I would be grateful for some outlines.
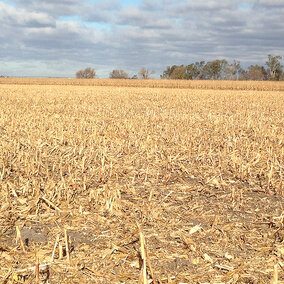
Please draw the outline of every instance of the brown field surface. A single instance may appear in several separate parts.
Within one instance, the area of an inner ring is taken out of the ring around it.
[[[99,86],[99,81],[50,79],[49,83],[33,79],[0,79],[0,95],[0,283],[147,283],[199,283],[284,283],[284,223],[283,180],[284,150],[284,100],[283,83],[257,82],[198,82],[171,81],[139,80],[100,80],[107,86]]]

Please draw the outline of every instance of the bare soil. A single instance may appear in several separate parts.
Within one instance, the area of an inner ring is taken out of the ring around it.
[[[22,267],[25,260],[29,263],[30,252],[40,248],[42,254],[51,253],[62,222],[67,228],[70,242],[71,264],[67,263],[65,253],[62,259],[51,265],[43,272],[42,279],[46,278],[47,283],[79,283],[79,279],[85,283],[134,283],[138,281],[141,264],[139,233],[135,222],[139,221],[142,225],[150,264],[154,273],[153,277],[159,283],[269,283],[273,278],[275,267],[277,265],[279,281],[284,281],[283,260],[284,249],[283,244],[284,235],[283,226],[283,198],[266,194],[244,185],[239,185],[242,189],[233,196],[230,188],[218,188],[202,184],[200,181],[186,180],[165,185],[144,184],[135,186],[135,194],[128,191],[121,192],[121,208],[114,215],[107,212],[98,213],[80,214],[75,210],[69,215],[50,208],[49,213],[40,218],[32,217],[22,220],[21,236],[28,252],[24,255],[20,246],[16,244],[16,233],[7,209],[1,216],[1,251],[4,258],[13,252],[13,260],[7,257],[7,261],[20,261]],[[34,279],[33,274],[29,271],[21,274],[26,281]],[[84,204],[92,212],[92,204]],[[148,201],[152,189],[152,200]]]

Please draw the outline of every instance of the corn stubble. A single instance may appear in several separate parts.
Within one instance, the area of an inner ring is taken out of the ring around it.
[[[283,182],[284,140],[284,93],[280,91],[216,90],[162,88],[121,87],[123,80],[115,86],[38,85],[33,81],[34,85],[0,84],[0,264],[0,283],[79,283],[151,283],[200,283],[204,282],[227,283],[280,283],[284,281]]]

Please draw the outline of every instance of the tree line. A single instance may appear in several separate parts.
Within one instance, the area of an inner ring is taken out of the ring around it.
[[[250,65],[247,69],[243,69],[240,63],[240,61],[234,60],[231,63],[224,59],[218,59],[207,62],[203,61],[192,63],[188,65],[176,65],[168,66],[160,77],[162,79],[173,79],[196,80],[259,80],[257,81],[268,80],[277,81],[284,80],[283,66],[281,64],[282,56],[274,56],[269,54],[265,66],[255,65]],[[76,78],[96,78],[96,71],[90,67],[86,68],[87,69],[79,70],[76,74]],[[143,67],[138,73],[138,74],[131,77],[132,79],[149,79],[155,72]],[[126,71],[119,69],[115,69],[109,74],[109,78],[116,79],[126,79],[130,77]]]
[[[239,61],[234,60],[231,63],[224,59],[219,59],[212,61],[207,62],[203,61],[198,62],[187,65],[179,65],[168,66],[161,76],[162,79],[177,79],[200,80],[260,80],[258,81],[267,80],[273,80],[275,81],[284,80],[283,65],[282,67],[280,60],[283,58],[280,56],[276,56],[268,55],[267,61],[265,62],[265,66],[255,65],[250,65],[247,70],[243,69]]]
[[[144,79],[149,79],[151,75],[155,73],[155,71],[150,71],[147,68],[143,67],[138,73],[138,75],[133,75],[131,78],[127,72],[121,69],[115,69],[109,74],[109,78],[114,79],[130,79],[128,78],[135,79],[139,79],[137,78]],[[93,68],[89,67],[85,68],[76,72],[76,78],[84,79],[85,78],[95,78],[96,76],[96,72]]]

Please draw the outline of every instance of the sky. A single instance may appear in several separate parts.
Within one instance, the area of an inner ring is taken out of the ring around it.
[[[284,0],[252,0],[248,1],[226,0],[210,0],[206,1],[188,0],[107,0],[103,1],[93,0],[40,0],[0,0],[0,75],[11,76],[55,77],[74,77],[76,72],[89,66],[95,69],[99,78],[107,78],[113,69],[123,69],[128,72],[130,76],[137,74],[142,67],[155,71],[154,77],[159,78],[166,66],[188,64],[203,60],[208,61],[218,59],[239,60],[244,68],[252,64],[264,65],[268,54],[284,56]]]

